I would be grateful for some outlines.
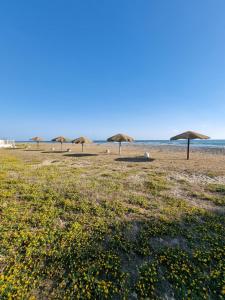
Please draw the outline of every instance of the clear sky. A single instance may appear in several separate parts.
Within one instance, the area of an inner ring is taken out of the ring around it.
[[[126,133],[138,139],[166,139],[175,134],[187,130],[196,130],[216,138],[225,138],[225,0],[44,0],[2,0],[0,5],[0,136],[18,139],[27,139],[36,135],[49,139],[61,135],[72,138],[82,135],[95,139],[103,139],[117,132]]]

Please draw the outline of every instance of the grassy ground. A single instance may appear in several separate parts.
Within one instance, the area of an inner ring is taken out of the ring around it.
[[[135,150],[131,150],[125,160],[113,155],[104,155],[96,148],[97,155],[84,156],[62,153],[52,153],[48,151],[4,150],[0,152],[0,299],[166,299],[170,298],[181,299],[224,299],[225,291],[225,247],[224,230],[225,178],[221,168],[215,168],[215,162],[206,168],[200,162],[196,172],[197,161],[195,156],[189,164],[180,158],[182,153],[174,157],[172,151],[167,162],[160,149],[155,152],[155,162],[144,162],[138,158],[134,159]]]

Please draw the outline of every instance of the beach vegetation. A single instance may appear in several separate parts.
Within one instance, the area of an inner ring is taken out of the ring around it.
[[[81,166],[67,163],[62,160],[58,165],[52,164],[48,166],[34,163],[12,153],[5,154],[0,156],[0,299],[161,299],[165,298],[186,299],[224,299],[225,287],[224,277],[225,253],[224,225],[225,221],[224,215],[214,210],[208,210],[192,202],[187,198],[170,194],[178,183],[180,189],[186,191],[186,183],[168,180],[163,172],[148,167],[143,174],[139,165],[135,163],[131,169],[131,163],[123,163],[123,167],[113,171],[116,165],[103,162],[101,166],[94,166],[94,158],[89,158],[88,163]],[[209,185],[201,188],[201,192],[193,186],[191,191],[193,198],[199,201],[211,201],[218,210],[223,208],[224,203],[214,199],[224,199],[225,189],[223,185]]]

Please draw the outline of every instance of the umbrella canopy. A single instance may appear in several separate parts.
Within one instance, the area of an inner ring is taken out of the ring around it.
[[[121,154],[121,143],[124,142],[133,142],[134,140],[133,138],[127,135],[123,134],[119,134],[121,133],[118,134],[113,136],[107,139],[108,142],[119,142],[119,154]]]
[[[85,137],[81,137],[77,138],[73,140],[72,139],[72,143],[78,144],[82,144],[82,153],[83,151],[83,147],[85,143],[88,144],[92,143],[93,142],[89,139]]]
[[[169,140],[173,140],[186,139],[188,140],[187,149],[187,160],[189,160],[190,146],[190,140],[195,139],[209,139],[209,137],[205,135],[195,132],[191,131],[186,131],[188,132],[185,132],[176,136],[173,137]]]
[[[37,144],[37,148],[39,148],[39,144],[43,139],[40,137],[36,137],[38,136],[31,138],[31,140],[36,142]]]
[[[30,139],[33,141],[39,142],[43,140],[41,137],[34,137]]]
[[[58,142],[61,143],[61,152],[62,150],[62,144],[65,142],[70,141],[68,139],[62,136],[58,136],[60,137],[57,137],[51,140],[54,142]]]
[[[135,140],[131,137],[124,134],[118,134],[116,135],[115,135],[107,139],[108,142],[131,142]]]
[[[58,136],[60,137],[57,137],[51,140],[54,142],[58,142],[63,143],[68,141],[68,139],[62,136]]]
[[[72,139],[72,143],[78,144],[91,143],[93,142],[89,139],[85,137],[80,137],[78,138],[77,138],[73,140]]]
[[[171,140],[186,139],[209,139],[209,137],[192,131],[188,131],[186,132],[185,132],[176,136],[172,137]]]

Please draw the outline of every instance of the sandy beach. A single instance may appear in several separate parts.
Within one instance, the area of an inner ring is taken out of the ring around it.
[[[214,176],[225,176],[225,150],[213,148],[195,148],[191,149],[191,157],[190,161],[186,161],[186,148],[177,146],[154,146],[131,144],[123,144],[122,149],[122,156],[118,155],[118,143],[94,144],[84,145],[84,153],[81,152],[81,145],[77,145],[68,143],[63,144],[63,151],[62,153],[60,144],[54,143],[41,143],[39,150],[35,143],[26,143],[28,144],[17,143],[17,148],[5,150],[17,156],[22,157],[27,160],[37,160],[41,163],[51,161],[57,159],[61,162],[67,162],[68,166],[74,163],[74,159],[81,164],[92,163],[101,165],[103,163],[107,164],[106,167],[110,167],[114,162],[117,166],[120,162],[123,166],[133,162],[136,167],[152,167],[159,170],[183,172],[209,175],[209,180]],[[150,161],[144,159],[144,152],[150,152]],[[106,149],[110,149],[110,154],[106,154]],[[3,150],[0,150],[2,154],[7,153]],[[67,153],[67,149],[72,151]],[[54,152],[51,148],[55,148]]]

